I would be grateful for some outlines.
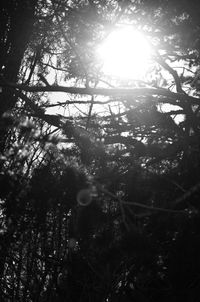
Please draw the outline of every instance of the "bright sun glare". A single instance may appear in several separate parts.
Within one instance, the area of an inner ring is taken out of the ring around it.
[[[103,64],[103,72],[106,74],[122,78],[129,78],[136,79],[140,78],[145,75],[149,67],[151,54],[151,49],[150,45],[144,35],[130,28],[122,28],[112,32],[106,39],[98,49],[98,53]]]

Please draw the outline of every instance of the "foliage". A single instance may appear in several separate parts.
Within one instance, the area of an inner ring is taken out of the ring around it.
[[[65,1],[32,1],[2,1],[0,42],[2,53],[0,60],[0,85],[2,90],[0,94],[0,168],[0,206],[1,210],[0,249],[0,273],[1,277],[0,296],[2,301],[164,301],[198,301],[200,282],[198,272],[200,268],[199,197],[200,184],[199,167],[200,162],[199,137],[199,2],[194,0],[192,5],[186,1],[109,1]],[[96,47],[120,24],[127,24],[144,33],[152,45],[154,52],[151,68],[142,79],[128,80],[109,76],[103,73],[101,64],[96,55]]]

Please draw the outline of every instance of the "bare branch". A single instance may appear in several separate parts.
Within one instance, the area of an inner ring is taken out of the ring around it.
[[[184,101],[184,106],[186,101],[188,101],[192,104],[197,105],[200,103],[200,99],[192,96],[190,96],[184,93],[176,93],[166,89],[162,88],[133,88],[129,89],[123,88],[87,88],[71,87],[55,85],[48,86],[32,86],[21,84],[17,84],[6,81],[1,78],[0,81],[0,87],[8,87],[17,89],[22,91],[31,92],[62,92],[71,94],[88,95],[94,95],[111,96],[115,97],[128,96],[136,97],[141,96],[153,96],[151,95],[163,96],[175,100]],[[176,105],[182,105],[177,102]]]
[[[199,191],[200,189],[200,182],[198,183],[197,184],[193,186],[187,191],[182,195],[175,200],[174,202],[174,206],[176,206],[181,203],[183,202],[193,194]]]
[[[164,212],[176,214],[188,214],[184,211],[176,210],[164,208],[162,208],[150,206],[143,204],[135,202],[124,201],[120,198],[114,194],[107,190],[101,187],[100,190],[104,193],[118,201],[122,205],[126,205],[138,207],[150,210]]]

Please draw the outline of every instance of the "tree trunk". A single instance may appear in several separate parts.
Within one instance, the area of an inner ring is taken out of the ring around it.
[[[27,46],[33,31],[33,27],[35,19],[35,9],[37,4],[37,0],[8,0],[6,1],[2,1],[0,5],[0,47],[1,51],[0,64],[0,70],[1,76],[7,80],[14,82],[17,82],[21,63]],[[17,99],[9,89],[3,88],[3,90],[0,94],[0,119],[2,116],[6,111],[10,110],[15,106]],[[0,152],[3,152],[6,143],[7,133],[7,129],[2,126],[0,130]]]

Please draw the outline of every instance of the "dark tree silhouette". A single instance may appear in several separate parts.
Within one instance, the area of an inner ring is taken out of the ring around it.
[[[0,250],[0,297],[2,301],[142,301],[198,301],[200,284],[199,274],[200,264],[199,199],[200,181],[199,166],[200,162],[199,75],[199,1],[149,1],[65,1],[2,1],[0,14],[1,18],[0,40],[1,50],[0,66],[1,70],[0,81],[0,142],[0,205],[1,209]],[[151,68],[142,79],[126,80],[104,74],[101,63],[95,55],[95,48],[121,24],[131,26],[145,34],[154,49]]]

